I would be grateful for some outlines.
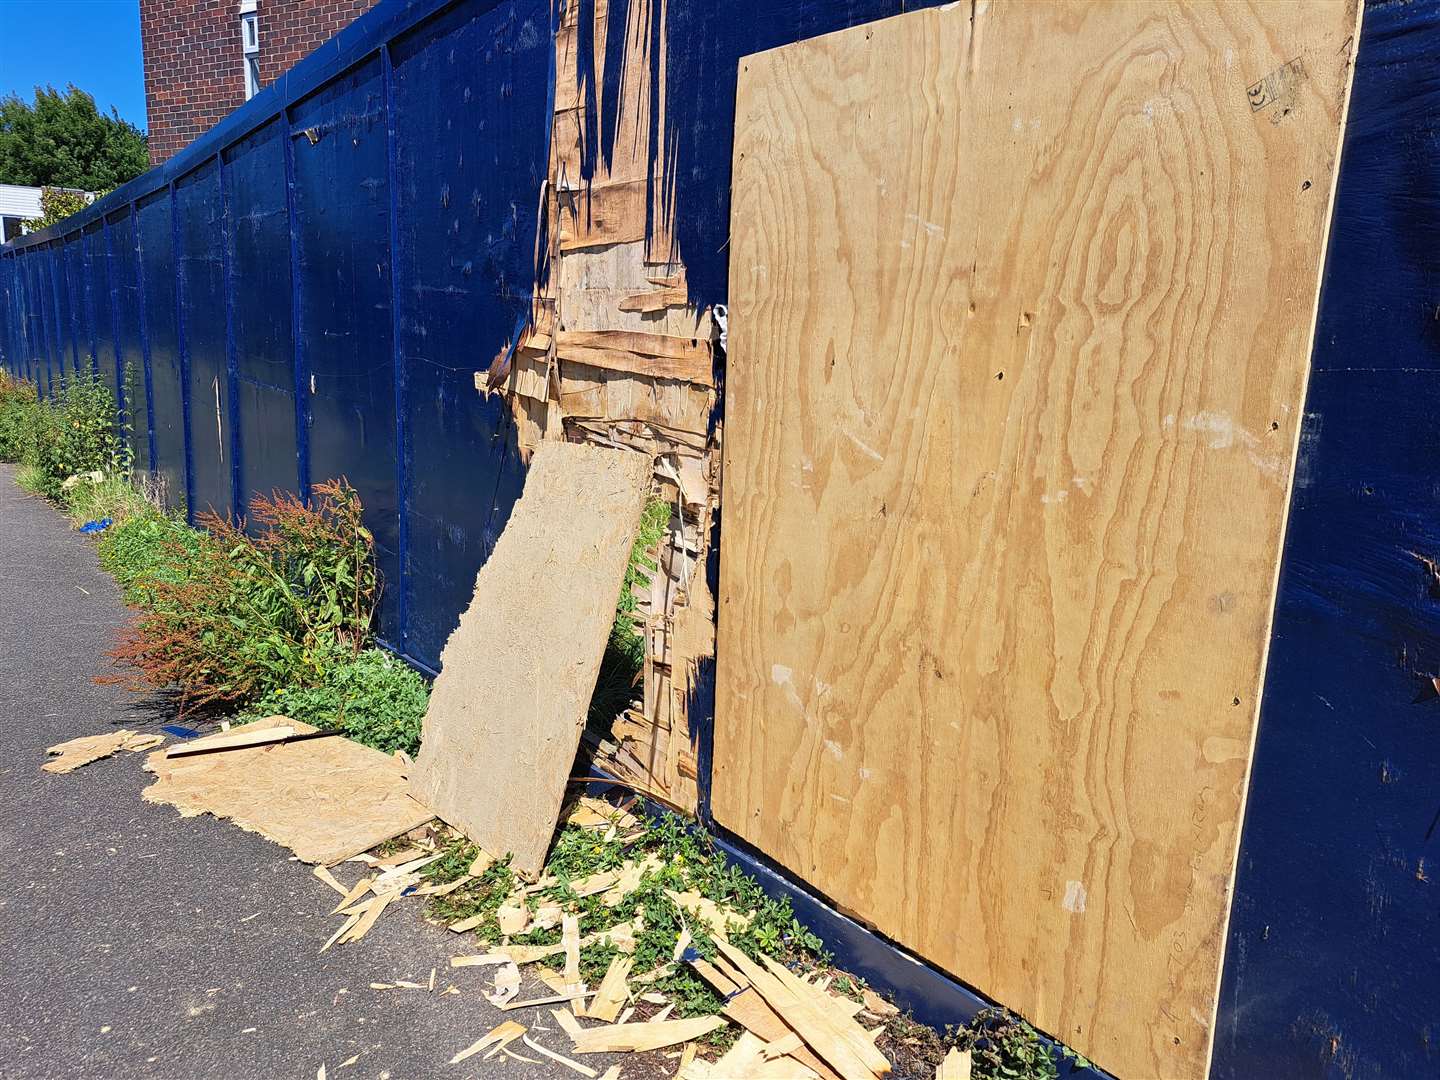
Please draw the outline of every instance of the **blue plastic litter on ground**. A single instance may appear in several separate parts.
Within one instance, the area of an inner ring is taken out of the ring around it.
[[[98,520],[90,521],[81,526],[79,531],[86,533],[93,533],[105,530],[113,524],[111,517]]]
[[[179,725],[163,725],[161,730],[178,738],[185,739],[192,739],[198,737],[201,733],[197,730]]]

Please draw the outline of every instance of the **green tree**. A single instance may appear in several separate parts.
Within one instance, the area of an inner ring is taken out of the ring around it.
[[[99,112],[92,96],[71,84],[65,91],[36,87],[33,105],[13,94],[0,99],[0,183],[107,191],[139,175],[149,167],[146,135],[118,116],[113,107],[109,116]]]
[[[41,193],[42,215],[38,218],[25,220],[25,226],[30,231],[37,231],[55,224],[89,205],[89,200],[84,192],[61,188],[45,187]],[[104,191],[94,193],[100,196]]]

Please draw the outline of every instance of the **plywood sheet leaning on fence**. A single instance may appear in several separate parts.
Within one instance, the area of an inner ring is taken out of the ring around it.
[[[980,3],[916,12],[742,60],[735,151],[714,793],[715,818],[860,916],[1120,1075],[1192,1078],[1206,1073],[1223,940],[1358,15],[1355,3],[1178,5],[1161,0],[1120,5]]]
[[[403,764],[396,758],[339,736],[288,743],[275,743],[174,757],[161,750],[149,755],[145,766],[158,780],[142,792],[145,800],[173,805],[186,817],[208,812],[286,846],[305,862],[327,865],[352,856],[427,822],[434,815],[408,793]],[[317,728],[277,715],[232,731],[258,731],[275,727],[292,727],[297,734],[309,734]]]
[[[540,444],[530,463],[524,489],[491,556],[479,572],[473,599],[446,645],[423,725],[422,746],[411,777],[412,792],[452,825],[461,829],[487,851],[514,854],[513,867],[527,875],[539,872],[554,828],[648,491],[651,462],[647,456],[629,451],[549,441]]]

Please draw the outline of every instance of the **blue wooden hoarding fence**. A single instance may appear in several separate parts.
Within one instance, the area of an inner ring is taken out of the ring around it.
[[[387,587],[379,622],[387,644],[432,671],[524,479],[506,406],[476,394],[471,379],[512,335],[545,268],[538,200],[547,173],[557,17],[550,0],[387,0],[182,153],[59,227],[0,250],[0,361],[52,395],[66,373],[94,371],[116,389],[139,466],[157,473],[190,509],[242,510],[249,494],[346,475],[363,496]],[[1360,50],[1229,936],[1212,1076],[1353,1077],[1440,1076],[1440,990],[1430,974],[1440,959],[1439,705],[1428,680],[1440,672],[1440,589],[1426,560],[1440,555],[1437,412],[1440,401],[1440,202],[1434,161],[1440,160],[1440,2],[1369,4]],[[648,55],[665,64],[666,130],[650,143],[671,162],[677,213],[674,233],[696,303],[724,301],[735,78],[740,56],[925,5],[927,0],[671,0]],[[974,1013],[981,999],[827,908],[753,850],[727,845],[772,891],[789,893],[853,969],[896,987],[923,1018],[943,1023]],[[593,88],[623,71],[627,0],[611,0],[605,72],[579,72],[591,94],[584,137],[587,161],[612,150],[616,118],[593,106]],[[710,764],[707,679],[689,713],[700,743],[702,802]]]

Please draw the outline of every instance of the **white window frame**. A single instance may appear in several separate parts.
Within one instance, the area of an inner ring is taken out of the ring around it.
[[[242,56],[245,84],[245,100],[251,99],[261,88],[258,63],[260,50],[260,44],[257,0],[241,0],[239,7],[239,26],[242,49]]]

